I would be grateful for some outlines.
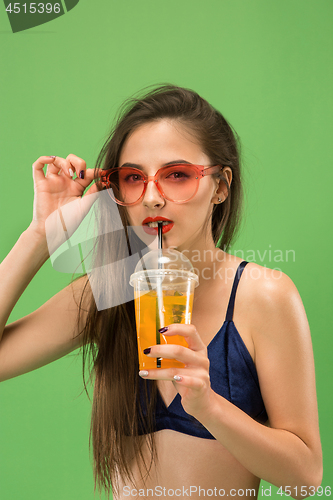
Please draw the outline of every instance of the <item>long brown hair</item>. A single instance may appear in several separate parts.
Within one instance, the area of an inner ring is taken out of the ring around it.
[[[139,370],[135,321],[134,299],[103,310],[98,310],[87,279],[81,299],[78,322],[82,325],[83,303],[89,303],[85,324],[83,331],[83,379],[86,392],[85,371],[87,356],[91,355],[90,379],[95,378],[94,385],[90,436],[93,446],[94,478],[100,492],[104,489],[108,496],[112,488],[116,492],[119,485],[118,478],[135,484],[131,469],[134,460],[138,464],[142,479],[148,475],[153,461],[157,457],[153,431],[154,421],[154,409],[157,391],[156,381],[141,381],[144,395],[139,394]],[[123,145],[128,135],[140,125],[165,118],[175,120],[184,125],[193,134],[212,163],[230,167],[232,171],[231,189],[222,174],[221,180],[227,185],[229,195],[222,204],[215,204],[210,218],[212,235],[215,245],[226,250],[235,236],[240,219],[242,197],[239,158],[239,139],[223,116],[205,100],[191,90],[171,85],[163,85],[148,91],[145,95],[129,99],[121,108],[115,124],[98,157],[96,168],[109,169],[117,166]],[[105,279],[106,268],[105,263],[115,262],[141,249],[139,238],[129,245],[128,231],[129,221],[124,207],[117,205],[124,229],[121,233],[103,234],[96,246],[96,267],[95,278],[100,295],[117,292],[108,289],[115,276]],[[143,441],[147,443],[151,456],[149,463],[144,462],[142,450]],[[118,283],[128,283],[130,274],[117,276]],[[143,415],[140,397],[145,399],[147,415]],[[108,217],[108,207],[104,206],[101,218]],[[139,435],[139,427],[145,430],[146,436]]]

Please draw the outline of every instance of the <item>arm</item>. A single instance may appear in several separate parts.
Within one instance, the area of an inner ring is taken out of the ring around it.
[[[316,487],[320,485],[322,477],[322,459],[318,420],[313,355],[309,327],[301,299],[296,288],[290,279],[281,273],[280,279],[262,279],[255,287],[253,282],[254,295],[249,310],[249,320],[252,325],[252,335],[255,348],[255,361],[262,393],[269,419],[270,427],[259,424],[229,402],[214,393],[208,410],[197,416],[203,425],[253,474],[277,486],[297,488],[297,497],[301,497],[301,486],[305,486],[308,494],[310,486]],[[293,495],[296,490],[291,489]]]
[[[46,261],[49,256],[45,238],[41,237],[29,227],[20,237],[14,247],[0,265],[0,341],[9,316],[18,300],[34,276]]]
[[[34,209],[34,219],[27,230],[22,234],[9,254],[0,265],[0,381],[16,376],[39,367],[56,359],[79,347],[81,341],[80,337],[73,338],[78,332],[75,326],[77,319],[78,305],[83,285],[83,279],[77,281],[59,293],[36,311],[25,317],[5,327],[9,316],[19,298],[31,280],[49,257],[45,233],[45,219],[59,207],[74,199],[80,202],[84,189],[93,179],[93,170],[87,171],[85,181],[75,182],[67,172],[70,167],[85,170],[85,162],[70,154],[70,161],[58,158],[56,161],[47,157],[42,157],[33,165],[35,190]],[[42,170],[46,162],[50,163],[46,176]]]
[[[0,343],[0,382],[28,372],[50,363],[76,349],[82,345],[82,338],[79,334],[83,327],[89,302],[83,304],[83,315],[78,329],[77,321],[78,307],[86,278],[80,278],[54,296],[38,309],[30,314],[4,327],[10,313],[21,294],[46,259],[46,254],[42,249],[39,239],[33,231],[28,230],[23,233],[10,253],[0,265],[0,289],[2,337]],[[88,299],[89,293],[84,298]]]
[[[198,419],[214,436],[251,473],[279,487],[290,486],[292,497],[303,498],[313,492],[309,488],[319,486],[322,478],[322,458],[318,424],[313,356],[309,328],[302,302],[296,288],[290,279],[281,273],[280,280],[270,276],[256,281],[246,277],[250,292],[246,308],[255,349],[255,360],[262,394],[270,422],[270,427],[258,423],[230,402],[211,390],[209,378],[209,362],[206,349],[193,325],[171,325],[165,335],[182,334],[186,339],[190,348],[179,346],[153,346],[150,355],[176,359],[185,363],[186,368],[159,371],[150,369],[147,378],[161,378],[173,381],[182,397],[182,404],[186,412]],[[305,487],[306,495],[301,493],[301,486]],[[174,379],[178,375],[182,380]]]

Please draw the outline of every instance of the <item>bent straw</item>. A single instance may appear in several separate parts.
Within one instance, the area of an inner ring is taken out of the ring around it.
[[[160,334],[158,330],[162,327],[164,327],[164,315],[162,310],[163,308],[163,296],[162,289],[161,285],[162,281],[161,277],[157,277],[157,296],[156,309],[157,307],[156,314],[156,344],[160,344]],[[163,256],[162,255],[162,231],[163,223],[158,221],[158,243],[159,257]],[[157,368],[161,368],[161,358],[157,358]],[[158,269],[162,269],[162,263],[160,259],[158,259]]]

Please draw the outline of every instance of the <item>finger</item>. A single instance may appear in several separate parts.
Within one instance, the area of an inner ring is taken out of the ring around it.
[[[172,344],[166,344],[164,345],[156,345],[152,347],[147,349],[145,353],[148,357],[157,358],[161,357],[167,359],[174,359],[183,363],[187,365],[206,366],[205,358],[189,348],[180,345]],[[151,350],[147,353],[148,349]]]
[[[206,385],[205,381],[201,378],[185,375],[178,373],[174,375],[172,381],[174,382],[176,389],[178,385],[179,386],[183,386],[194,390],[200,391],[206,387]]]
[[[43,170],[45,165],[49,165],[53,163],[55,158],[54,156],[41,156],[34,162],[32,166],[33,172],[33,177],[34,181],[40,181],[46,178]]]
[[[177,335],[183,336],[187,342],[190,349],[195,351],[199,351],[205,348],[205,346],[196,328],[193,324],[182,324],[174,323],[170,325],[161,329],[160,328],[160,333],[166,336],[170,336]],[[163,329],[167,327],[167,330]]]
[[[46,176],[51,175],[57,175],[62,174],[62,173],[71,178],[74,174],[73,168],[71,173],[71,166],[70,162],[65,159],[61,157],[56,156],[53,161],[52,164],[48,165],[47,172]]]
[[[176,382],[180,382],[180,376],[183,380],[183,378],[190,379],[194,378],[198,380],[202,380],[204,385],[205,381],[209,381],[209,376],[203,370],[184,368],[175,367],[171,368],[159,369],[139,370],[139,376],[145,379],[156,380],[166,380]]]
[[[81,170],[80,173],[83,172],[81,176],[80,175],[74,180],[76,181],[85,188],[90,184],[93,180],[98,178],[98,173],[96,173],[94,168],[90,168],[90,169]]]
[[[73,154],[69,154],[66,159],[70,163],[71,169],[75,174],[76,172],[77,178],[78,178],[82,180],[85,178],[86,172],[86,162],[81,158]]]
[[[100,177],[100,172],[103,170],[96,168],[92,168],[90,169],[86,169],[85,173],[84,178],[83,180],[78,177],[73,181],[81,185],[83,189],[86,189],[94,180],[98,180]],[[101,188],[98,182],[94,182],[90,187],[84,194],[84,197],[88,196],[87,195],[99,193],[101,192]]]
[[[147,379],[154,380],[168,380],[172,381],[177,374],[183,375],[182,369],[174,367],[174,368],[161,369],[157,369],[141,370],[139,372],[140,377]]]

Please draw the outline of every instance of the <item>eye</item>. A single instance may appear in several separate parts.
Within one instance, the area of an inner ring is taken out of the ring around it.
[[[126,183],[131,184],[144,181],[143,176],[136,172],[131,172],[125,173],[127,172],[122,172],[122,181]]]
[[[126,175],[125,182],[132,182],[130,181],[134,182],[140,180],[142,180],[142,177],[137,174],[131,174],[127,176]]]
[[[182,179],[186,179],[190,176],[183,171],[172,171],[167,177],[167,179],[174,180]]]

